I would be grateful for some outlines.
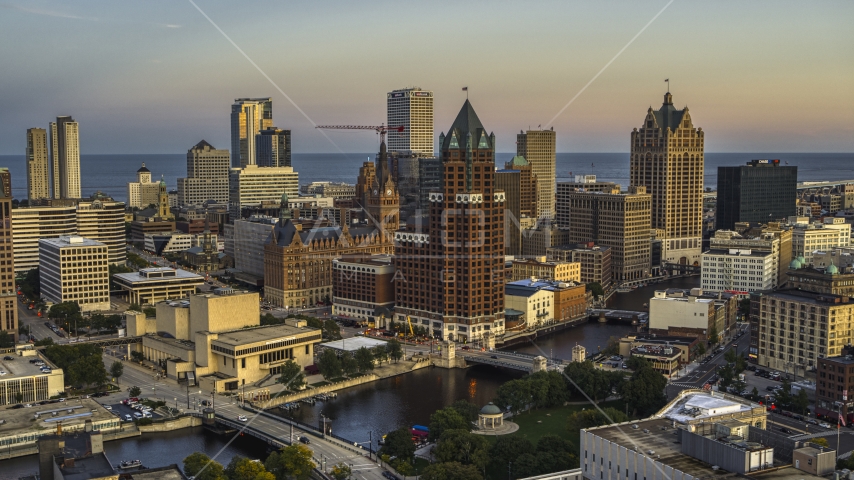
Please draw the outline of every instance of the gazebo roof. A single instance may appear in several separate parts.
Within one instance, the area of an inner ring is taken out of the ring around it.
[[[498,415],[502,414],[501,409],[495,405],[491,401],[481,409],[480,412],[481,415]]]

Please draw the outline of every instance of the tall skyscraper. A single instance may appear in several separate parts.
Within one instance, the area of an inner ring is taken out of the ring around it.
[[[27,145],[26,149],[27,169],[27,199],[39,199],[50,198],[49,162],[48,157],[47,134],[45,129],[37,128],[31,128],[27,130]]]
[[[540,219],[554,219],[555,183],[556,173],[555,169],[556,155],[556,136],[553,128],[549,130],[530,130],[517,134],[517,156],[523,156],[532,167],[533,172],[537,178],[537,214]]]
[[[56,121],[50,123],[50,153],[52,161],[51,169],[52,175],[52,186],[53,198],[62,199],[81,199],[79,132],[78,123],[70,116],[59,116]]]
[[[238,98],[232,106],[231,119],[231,153],[232,167],[239,168],[257,164],[256,151],[256,136],[263,130],[273,128],[272,102],[271,98]]]
[[[297,199],[299,190],[298,173],[294,171],[292,167],[259,167],[255,165],[249,165],[242,169],[232,168],[229,175],[229,213],[231,222],[241,218],[242,209],[249,207],[260,207],[264,204],[275,204],[282,198],[282,192],[286,193],[289,198]]]
[[[770,221],[776,221],[796,215],[797,191],[797,166],[780,166],[780,160],[751,160],[747,165],[730,167],[722,166],[718,167],[716,216],[715,228],[733,230],[737,222],[766,223]]]
[[[229,196],[229,179],[230,163],[228,150],[219,150],[203,140],[187,151],[187,177],[178,179],[178,206],[195,205],[200,205],[210,200],[220,203],[228,202]]]
[[[644,186],[652,196],[652,228],[663,231],[662,244],[662,263],[699,266],[702,243],[702,219],[704,160],[704,133],[701,128],[694,128],[687,106],[681,110],[674,108],[671,92],[664,94],[664,103],[658,111],[649,108],[641,129],[635,128],[631,134],[630,186]]]
[[[18,330],[18,317],[16,301],[15,274],[13,248],[13,236],[11,216],[12,208],[12,195],[11,174],[7,168],[0,168],[0,218],[0,258],[0,331],[5,331],[17,340]]]
[[[423,156],[433,156],[434,148],[433,91],[424,91],[418,87],[396,90],[387,93],[387,125],[391,127],[404,126],[404,132],[388,131],[388,152],[404,152],[409,151],[418,152]]]
[[[405,230],[395,232],[396,298],[395,316],[397,321],[406,322],[408,316],[413,324],[427,328],[440,338],[458,341],[470,341],[483,338],[485,334],[501,335],[504,331],[504,193],[496,191],[494,180],[495,135],[487,133],[467,99],[446,136],[442,134],[439,139],[444,180],[440,190],[429,193],[430,211],[426,232],[419,231],[415,222],[408,223]]]
[[[256,155],[257,165],[265,167],[291,167],[291,131],[278,129],[274,127],[263,130],[256,136]]]

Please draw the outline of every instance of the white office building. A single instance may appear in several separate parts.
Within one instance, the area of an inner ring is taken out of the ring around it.
[[[56,238],[62,236],[73,235],[77,233],[76,213],[76,206],[66,206],[64,207],[41,207],[19,208],[11,210],[13,236],[12,241],[16,273],[24,273],[39,266],[39,240],[43,238]]]
[[[729,248],[731,249],[713,249],[703,253],[701,257],[702,272],[701,277],[701,287],[703,291],[712,292],[729,291],[750,292],[773,289],[777,286],[778,271],[778,253],[756,251],[749,249]]]
[[[239,219],[242,207],[258,207],[264,202],[278,203],[285,192],[289,198],[297,198],[299,189],[298,180],[298,173],[291,167],[260,167],[256,165],[248,165],[243,168],[232,168],[229,177],[229,213],[232,219]]]
[[[392,127],[404,126],[403,132],[388,131],[387,147],[389,152],[405,152],[409,151],[418,152],[424,156],[433,156],[434,150],[433,92],[416,87],[406,89],[395,90],[387,94],[387,126]]]
[[[845,223],[845,218],[833,217],[826,217],[823,222],[810,223],[808,217],[789,217],[789,223],[792,227],[792,258],[797,258],[801,256],[805,259],[805,265],[811,264],[813,252],[831,250],[836,247],[846,247],[851,245],[851,224]]]
[[[74,302],[78,304],[82,311],[105,311],[110,309],[108,247],[100,242],[78,236],[64,236],[57,238],[39,240],[39,262],[41,295],[44,300],[55,303]]]
[[[142,209],[146,208],[150,205],[157,205],[159,201],[159,192],[160,182],[152,182],[150,170],[143,163],[140,169],[137,170],[137,181],[127,183],[127,190],[128,206]]]

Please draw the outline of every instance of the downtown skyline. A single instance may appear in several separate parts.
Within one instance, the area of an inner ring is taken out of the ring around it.
[[[0,155],[24,153],[26,128],[46,128],[48,119],[71,114],[81,123],[81,154],[182,152],[202,138],[218,145],[229,145],[229,108],[235,98],[270,96],[275,104],[274,125],[293,131],[295,153],[376,151],[378,139],[360,132],[318,132],[311,124],[376,124],[386,121],[385,93],[414,85],[435,92],[435,126],[449,125],[467,92],[496,131],[498,152],[513,152],[516,132],[530,128],[555,126],[558,152],[628,152],[627,134],[642,122],[642,108],[658,105],[668,77],[677,105],[697,112],[696,124],[710,133],[707,152],[763,151],[841,152],[854,150],[854,93],[847,83],[854,75],[854,52],[846,48],[854,38],[845,21],[853,17],[854,6],[841,2],[822,2],[805,12],[795,3],[701,4],[650,2],[620,4],[606,12],[587,4],[542,3],[535,6],[501,5],[434,6],[422,13],[425,32],[454,31],[457,35],[410,35],[411,23],[398,21],[399,4],[382,3],[359,9],[343,3],[268,6],[263,19],[241,19],[239,6],[197,2],[158,3],[154,9],[100,3],[17,2],[0,5],[0,37],[18,48],[7,49],[5,78],[0,83],[7,99],[0,115]],[[306,115],[301,114],[199,11],[203,11]],[[414,51],[419,69],[393,60]],[[460,42],[476,45],[469,56],[452,54]],[[577,94],[577,98],[551,124],[550,120]],[[462,32],[469,19],[481,19]]]

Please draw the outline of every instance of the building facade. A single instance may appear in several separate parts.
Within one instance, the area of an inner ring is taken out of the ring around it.
[[[726,318],[722,315],[717,315],[715,301],[709,298],[701,298],[701,289],[692,289],[691,293],[685,295],[681,292],[669,293],[665,291],[656,291],[653,298],[649,302],[649,332],[664,335],[696,337],[705,341],[713,337],[723,338],[726,328]]]
[[[45,129],[39,128],[31,128],[27,130],[27,137],[26,141],[27,145],[25,154],[27,163],[27,199],[39,199],[50,198],[50,182],[47,139],[47,133]]]
[[[128,303],[140,305],[152,305],[165,300],[183,299],[196,292],[196,288],[204,284],[204,277],[184,270],[165,267],[158,267],[154,268],[145,268],[135,272],[115,274],[113,278],[117,286],[126,293]]]
[[[140,169],[137,170],[137,181],[127,183],[127,189],[128,207],[146,208],[150,205],[157,205],[159,201],[159,182],[153,182],[150,171],[143,163]]]
[[[41,298],[54,303],[71,302],[77,303],[84,312],[110,310],[109,280],[109,251],[108,246],[100,242],[78,236],[64,236],[59,238],[39,240],[39,265]]]
[[[209,200],[219,203],[227,203],[229,199],[229,186],[230,158],[228,150],[217,150],[206,141],[202,140],[187,152],[187,177],[178,179],[178,206],[200,205]]]
[[[59,116],[55,122],[50,122],[50,153],[52,161],[51,170],[53,181],[53,198],[60,199],[72,199],[81,198],[79,131],[79,124],[69,116]]]
[[[376,328],[386,328],[392,317],[395,299],[395,272],[391,257],[387,255],[374,255],[355,257],[351,256],[332,260],[333,278],[332,314],[336,316],[361,322],[373,323]]]
[[[13,338],[17,338],[18,330],[18,317],[15,278],[15,260],[13,243],[14,233],[12,225],[12,185],[10,172],[5,167],[0,169],[0,220],[3,220],[0,224],[0,331],[7,331]]]
[[[570,209],[569,194],[576,192],[602,192],[612,194],[620,194],[620,185],[612,182],[598,182],[595,175],[575,175],[575,181],[569,182],[558,182],[556,185],[556,197],[555,201],[556,221],[559,226],[563,228],[569,228],[571,215]]]
[[[771,222],[765,225],[754,227],[746,223],[736,223],[736,231],[726,230],[718,230],[709,238],[710,249],[749,249],[755,252],[768,252],[775,256],[777,277],[776,286],[781,286],[787,282],[786,272],[792,260],[792,230],[787,227],[781,227],[780,222]]]
[[[701,128],[694,128],[687,106],[680,111],[674,107],[671,93],[666,92],[662,107],[655,112],[650,106],[642,127],[631,132],[630,186],[644,186],[652,198],[652,228],[665,231],[662,241],[664,263],[699,266],[702,246],[703,187],[704,167],[704,133]]]
[[[263,130],[267,130],[273,127],[272,98],[239,98],[232,104],[231,119],[231,159],[233,168],[243,168],[249,165],[257,165],[256,137]]]
[[[309,184],[305,184],[300,187],[300,193],[303,195],[318,195],[322,197],[330,197],[336,200],[348,200],[355,197],[355,185],[342,182],[313,182]]]
[[[797,192],[797,166],[780,166],[780,160],[752,160],[745,166],[731,167],[719,166],[717,178],[717,200],[715,212],[715,228],[732,230],[737,222],[757,222],[780,221],[796,214]]]
[[[533,174],[537,177],[537,218],[554,219],[555,187],[556,172],[555,168],[556,148],[556,136],[553,128],[549,130],[530,130],[517,134],[517,156],[523,156],[531,166]]]
[[[854,380],[854,358],[850,349],[844,348],[842,355],[819,358],[816,375],[816,391],[815,412],[817,417],[830,419],[835,424],[840,415],[844,420],[846,425],[850,425],[854,418]]]
[[[108,247],[108,264],[124,265],[127,252],[124,215],[125,207],[124,203],[111,201],[94,200],[94,201],[79,202],[76,209],[77,223],[77,235],[102,243]]]
[[[495,182],[496,190],[505,193],[504,225],[505,254],[515,256],[521,255],[522,251],[522,232],[520,220],[522,216],[521,211],[521,172],[517,170],[511,170],[503,169],[495,171]]]
[[[702,270],[701,275],[701,288],[705,291],[727,291],[750,292],[761,290],[769,290],[777,287],[778,271],[778,257],[772,252],[755,251],[748,249],[729,248],[731,249],[714,249],[704,252],[701,257]]]
[[[388,133],[388,150],[392,152],[416,152],[425,156],[433,156],[434,148],[433,92],[414,87],[405,89],[395,90],[387,94],[387,126],[392,127],[404,127],[403,132],[399,132],[391,130]]]
[[[290,198],[298,198],[298,173],[294,171],[292,167],[260,167],[256,165],[249,165],[243,168],[232,168],[229,175],[229,213],[232,221],[241,218],[242,210],[251,207],[259,207],[265,202],[277,202],[284,192]]]
[[[258,166],[267,167],[291,167],[291,131],[274,128],[261,130],[255,139],[256,145],[256,162]]]
[[[555,246],[567,244],[571,242],[571,237],[569,229],[559,227],[554,223],[543,221],[531,227],[523,228],[522,233],[522,256],[527,258],[545,256],[548,249]]]
[[[15,272],[24,273],[39,266],[39,239],[73,235],[77,233],[77,218],[75,205],[66,207],[39,207],[19,208],[11,210],[13,237],[13,246],[15,261]]]
[[[612,193],[575,191],[567,194],[570,213],[569,243],[579,243],[591,242],[611,248],[612,278],[617,282],[622,282],[643,279],[651,275],[651,246],[650,211],[652,198],[643,186],[631,187],[629,192],[616,194]]]
[[[511,281],[523,280],[533,278],[563,282],[581,282],[581,264],[577,262],[547,261],[545,257],[536,257],[529,259],[517,259],[512,262],[511,273]]]
[[[812,263],[813,255],[815,251],[828,251],[838,247],[846,247],[851,245],[851,224],[845,223],[844,219],[836,217],[825,217],[822,222],[811,223],[804,217],[790,217],[789,223],[792,228],[792,257],[797,258],[803,258],[802,264],[807,265]]]
[[[563,262],[576,262],[580,264],[580,282],[585,284],[592,283],[599,283],[602,287],[607,289],[612,284],[611,247],[597,245],[591,242],[581,244],[557,246],[547,249],[547,260]]]
[[[440,135],[444,180],[441,190],[429,192],[430,209],[428,227],[419,231],[412,222],[395,234],[395,268],[404,281],[396,281],[396,321],[405,322],[409,318],[413,323],[428,329],[440,338],[463,342],[482,338],[485,334],[502,335],[504,330],[504,224],[503,207],[505,195],[495,189],[494,176],[495,136],[487,133],[467,99],[447,134]]]

